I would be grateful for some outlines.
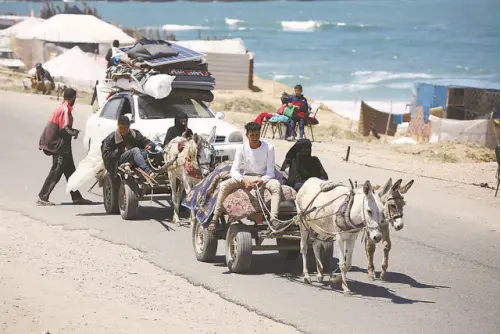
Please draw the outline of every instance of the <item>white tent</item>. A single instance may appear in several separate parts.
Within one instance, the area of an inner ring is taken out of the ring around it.
[[[490,148],[494,148],[498,142],[492,119],[466,120],[458,120],[441,118],[430,115],[428,120],[431,122],[429,140],[430,143],[446,141],[462,141],[473,142]]]
[[[94,43],[101,44],[110,43],[116,39],[123,45],[131,44],[135,43],[134,38],[130,37],[117,27],[101,20],[93,15],[73,14],[57,14],[36,27],[36,29],[24,30],[16,35],[17,39],[34,39],[55,42],[80,43]]]
[[[102,57],[83,52],[79,47],[75,46],[70,50],[43,64],[43,68],[48,70],[54,79],[55,80],[80,88],[89,90],[94,87],[96,80],[100,80],[104,79],[106,67],[106,63]],[[30,74],[34,74],[35,69],[30,70]]]
[[[238,38],[233,39],[217,40],[202,40],[180,41],[176,41],[175,43],[187,48],[194,50],[201,53],[214,53],[237,54],[246,54],[247,50],[244,43],[242,39]]]
[[[21,33],[22,34],[31,33],[29,32],[36,31],[38,28],[45,20],[40,18],[32,17],[30,17],[6,29],[2,30],[0,30],[0,36],[7,36],[14,37]]]

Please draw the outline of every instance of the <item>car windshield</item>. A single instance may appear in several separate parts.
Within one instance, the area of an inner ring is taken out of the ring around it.
[[[7,51],[0,51],[0,58],[5,59],[16,59],[15,55],[11,52]]]
[[[184,112],[189,118],[212,118],[214,117],[203,102],[189,98],[174,96],[169,96],[163,99],[155,99],[149,96],[138,96],[139,116],[142,119],[158,119],[173,118],[177,115]]]

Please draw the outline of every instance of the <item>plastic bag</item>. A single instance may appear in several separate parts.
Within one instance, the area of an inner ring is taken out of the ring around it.
[[[156,74],[158,75],[151,76],[146,82],[143,86],[144,93],[157,99],[161,99],[167,97],[170,93],[172,89],[172,83],[175,78],[176,77],[165,74]]]
[[[295,106],[289,106],[285,108],[283,115],[284,115],[290,118],[293,116],[295,110]]]

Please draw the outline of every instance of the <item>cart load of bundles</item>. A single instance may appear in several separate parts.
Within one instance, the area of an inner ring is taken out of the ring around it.
[[[212,91],[215,87],[215,79],[208,70],[208,66],[205,55],[174,43],[161,40],[150,40],[143,38],[133,46],[114,48],[112,64],[106,71],[106,79],[98,84],[98,90],[111,92],[115,88],[126,90],[132,90],[160,99],[167,97],[173,89],[186,89],[206,91]]]

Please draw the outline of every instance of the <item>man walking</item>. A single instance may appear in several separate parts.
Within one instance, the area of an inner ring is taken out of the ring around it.
[[[64,92],[64,100],[53,113],[46,126],[41,136],[39,143],[39,149],[44,151],[46,155],[52,156],[53,162],[49,174],[46,179],[38,196],[37,204],[42,206],[55,205],[48,200],[51,193],[63,174],[67,180],[75,171],[75,167],[72,154],[71,142],[72,138],[78,139],[79,130],[73,129],[73,119],[72,112],[74,104],[76,100],[76,91],[71,88],[67,88]],[[83,198],[79,191],[71,192],[71,196],[74,204],[91,204],[92,202]]]

